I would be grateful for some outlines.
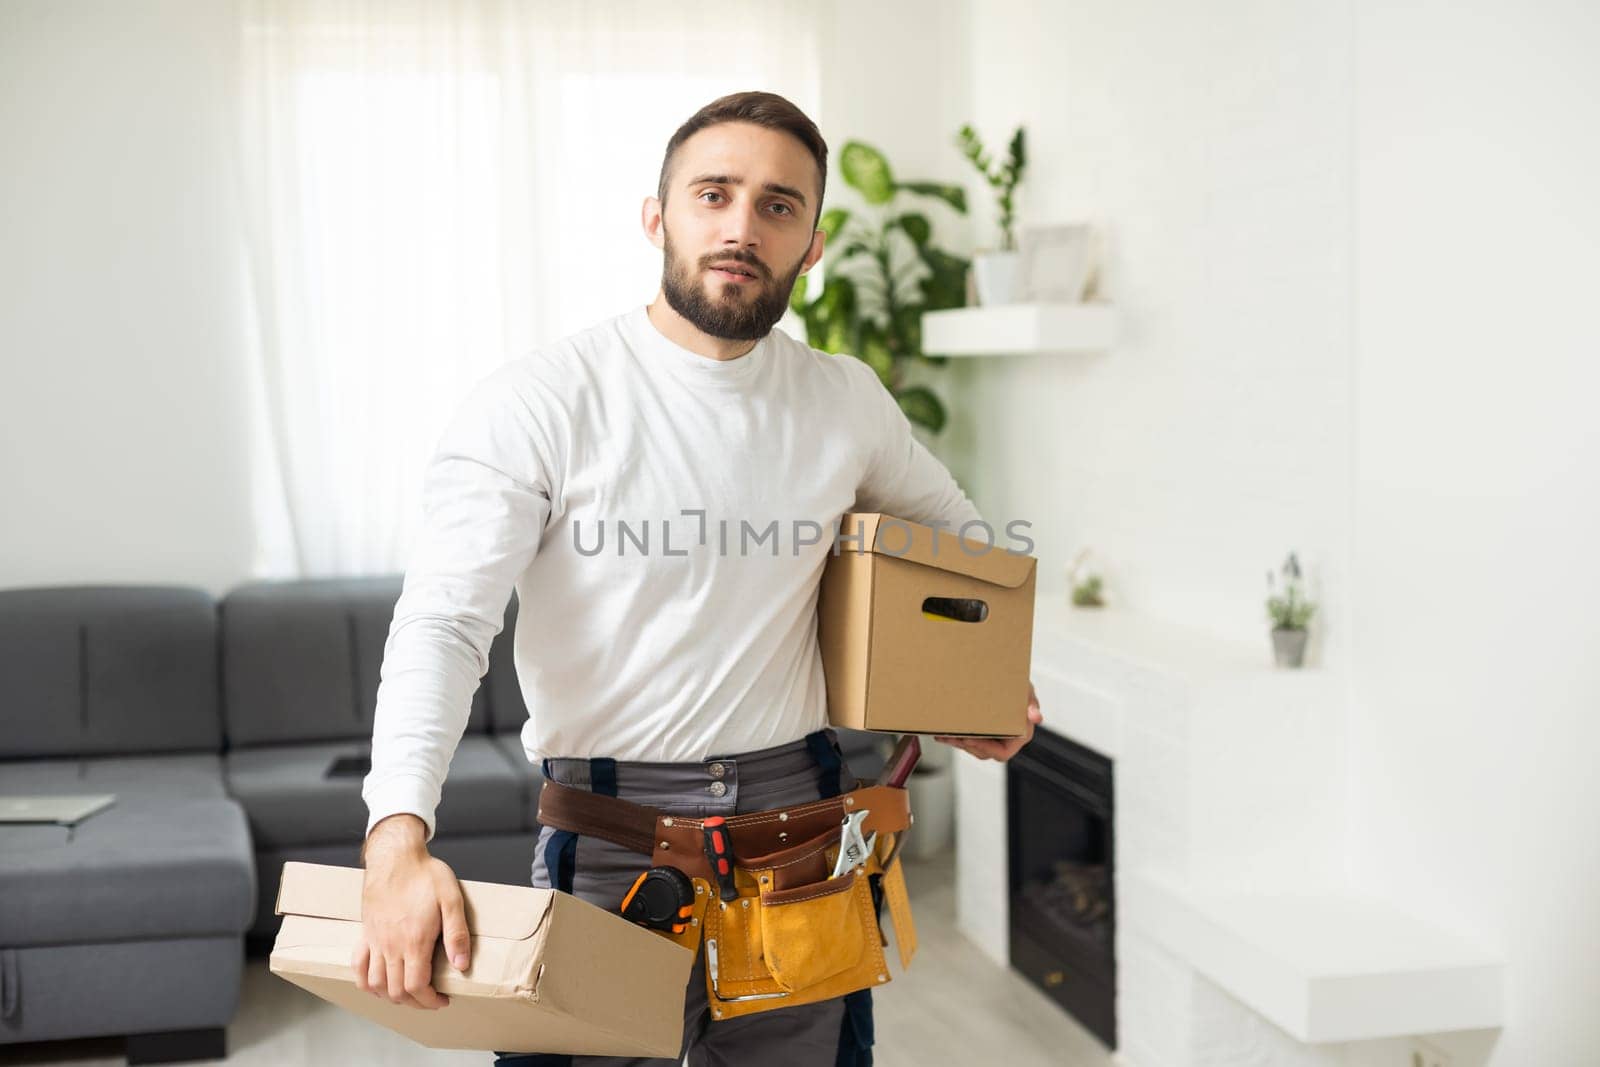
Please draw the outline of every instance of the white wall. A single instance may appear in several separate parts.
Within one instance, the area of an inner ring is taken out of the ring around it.
[[[987,509],[1036,522],[1042,581],[1062,585],[1064,566],[1080,546],[1091,545],[1111,569],[1112,596],[1122,603],[1268,648],[1265,574],[1295,548],[1327,596],[1315,661],[1338,665],[1345,635],[1343,566],[1349,537],[1350,371],[1350,110],[1348,13],[1326,4],[1273,5],[1230,0],[1198,5],[1135,0],[1111,5],[1004,0],[974,7],[975,114],[979,131],[999,153],[1017,124],[1025,124],[1033,155],[1019,192],[1019,216],[1032,223],[1090,219],[1104,226],[1110,246],[1104,293],[1120,307],[1125,335],[1112,352],[974,361],[963,373],[978,398],[968,423]],[[998,244],[992,195],[973,187],[985,219],[978,243]]]
[[[1112,237],[1107,293],[1123,310],[1128,335],[1109,356],[985,360],[962,371],[978,402],[967,412],[984,510],[1044,515],[1054,564],[1083,542],[1113,553],[1125,604],[1229,637],[1265,642],[1259,611],[1261,571],[1291,544],[1318,569],[1327,601],[1323,663],[1348,681],[1348,870],[1353,883],[1481,938],[1510,962],[1504,1031],[1435,1038],[1459,1067],[1593,1064],[1600,1048],[1600,914],[1592,900],[1600,875],[1600,787],[1590,765],[1600,744],[1595,604],[1600,438],[1593,413],[1600,339],[1592,309],[1600,246],[1597,13],[1591,4],[1348,4],[987,2],[974,9],[974,105],[980,129],[994,142],[1025,122],[1036,152],[1021,209],[1032,220],[1099,219]],[[1323,1050],[1321,1062],[1409,1064],[1405,1041]]]
[[[885,152],[898,180],[959,181],[966,166],[954,144],[960,116],[970,107],[972,53],[969,38],[969,6],[958,0],[887,0],[867,6],[843,0],[825,0],[823,104],[815,118],[829,144],[833,167],[827,197],[829,207],[850,197],[836,169],[838,154],[848,140],[862,140]],[[952,229],[936,236],[963,243],[969,235]]]
[[[1600,824],[1600,669],[1596,545],[1600,545],[1600,436],[1594,410],[1600,391],[1600,336],[1594,292],[1600,273],[1600,8],[1586,2],[1515,4],[1507,0],[1454,6],[1363,0],[1357,6],[1357,331],[1354,696],[1351,712],[1353,871],[1360,881],[1484,937],[1509,958],[1508,1023],[1497,1043],[1482,1035],[1452,1043],[1460,1066],[1491,1049],[1494,1065],[1576,1065],[1600,1062]]]
[[[150,0],[117,4],[83,0],[8,0],[0,10],[0,351],[0,586],[86,582],[188,582],[219,591],[246,573],[251,548],[237,245],[227,169],[232,70],[232,4],[207,0]]]

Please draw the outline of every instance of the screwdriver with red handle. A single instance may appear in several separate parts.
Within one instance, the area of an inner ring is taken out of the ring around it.
[[[702,821],[705,851],[720,888],[720,898],[724,901],[733,901],[738,897],[733,870],[733,849],[730,832],[723,816],[711,816]]]
[[[906,784],[921,755],[920,741],[916,735],[910,733],[901,736],[894,748],[879,778],[879,784],[905,789]]]
[[[921,747],[918,737],[909,733],[901,736],[892,753],[880,777],[878,784],[905,789],[914,768],[920,759]],[[910,827],[897,833],[888,854],[881,860],[881,867],[887,872],[902,847]]]

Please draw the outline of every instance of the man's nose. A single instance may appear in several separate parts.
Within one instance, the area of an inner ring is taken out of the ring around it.
[[[724,244],[731,250],[734,245],[740,250],[755,253],[759,246],[759,218],[755,206],[741,206],[724,213]]]

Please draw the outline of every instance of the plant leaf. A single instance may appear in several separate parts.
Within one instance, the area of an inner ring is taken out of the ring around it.
[[[894,196],[895,185],[889,165],[885,157],[877,150],[861,142],[849,141],[843,147],[840,154],[840,169],[846,182],[861,193],[869,203],[878,204],[886,203]]]
[[[989,171],[990,160],[986,156],[981,138],[970,124],[963,124],[957,136],[957,143],[963,153],[983,175],[986,180],[992,180]]]
[[[894,359],[893,354],[882,331],[875,323],[868,321],[863,323],[861,331],[861,343],[855,355],[871,367],[885,386],[889,387],[893,380]]]
[[[907,182],[896,185],[899,190],[925,195],[941,199],[958,212],[964,215],[967,211],[966,192],[964,186],[930,182]]]
[[[910,421],[926,428],[934,434],[941,432],[946,420],[945,408],[937,396],[927,386],[915,385],[899,391],[896,395],[897,402]]]
[[[930,246],[922,250],[923,259],[932,271],[931,275],[922,279],[919,284],[924,295],[924,310],[941,310],[966,306],[966,276],[969,264],[966,260]]]
[[[1026,163],[1024,128],[1019,125],[1009,146],[1010,160],[1013,175],[1020,175]]]
[[[805,274],[799,274],[796,279],[789,297],[789,307],[797,314],[803,314],[806,306],[806,297],[809,275]]]
[[[850,212],[845,208],[831,208],[823,213],[818,222],[817,227],[825,233],[827,242],[833,242],[839,233],[850,220]]]
[[[905,343],[904,353],[930,365],[941,366],[948,362],[948,357],[944,355],[929,355],[923,352],[921,319],[924,309],[919,305],[903,305],[896,309],[896,330]]]
[[[902,305],[896,309],[894,319],[894,328],[904,347],[903,351],[909,355],[921,356],[921,307],[913,305]]]
[[[811,307],[815,309],[818,321],[816,347],[834,354],[849,351],[854,344],[857,301],[855,286],[848,278],[835,276],[829,279],[822,295]]]
[[[913,212],[900,215],[894,221],[919,249],[926,245],[931,237],[931,224],[925,215]]]

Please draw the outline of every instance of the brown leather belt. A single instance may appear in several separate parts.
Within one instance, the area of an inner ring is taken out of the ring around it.
[[[670,815],[656,808],[546,780],[540,790],[537,817],[541,824],[604,840],[652,857],[652,865],[672,865],[690,876],[716,880],[704,851],[702,819]],[[838,796],[798,805],[725,817],[738,865],[751,869],[760,867],[762,859],[838,828],[846,814],[866,810],[861,832],[869,836],[876,831],[899,833],[910,825],[909,791],[881,784],[858,788]]]

